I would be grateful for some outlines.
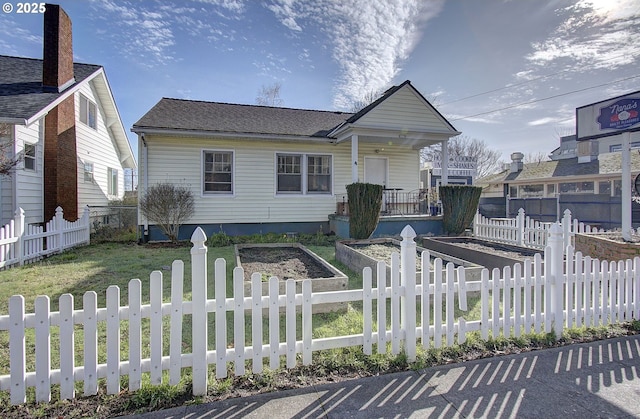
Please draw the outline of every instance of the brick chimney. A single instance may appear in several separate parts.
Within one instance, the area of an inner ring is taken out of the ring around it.
[[[70,18],[62,8],[58,5],[46,4],[44,16],[44,36],[43,59],[43,88],[47,91],[61,92],[75,82],[74,78],[73,63],[72,36],[72,27]]]
[[[74,95],[71,95],[59,104],[45,116],[44,153],[44,211],[45,221],[53,217],[58,206],[63,207],[65,219],[75,221],[78,217],[78,195],[75,108]],[[51,92],[61,92],[74,83],[71,19],[59,5],[46,4],[44,19],[43,78],[43,90]]]

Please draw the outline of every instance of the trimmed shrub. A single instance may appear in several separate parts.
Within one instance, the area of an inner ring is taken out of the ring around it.
[[[482,188],[468,185],[445,185],[439,187],[439,195],[442,202],[443,224],[444,231],[451,235],[460,235],[470,226],[477,211]]]
[[[382,201],[383,185],[365,183],[354,183],[346,186],[348,197],[350,220],[349,234],[352,239],[365,239],[369,238],[375,229],[378,223]]]

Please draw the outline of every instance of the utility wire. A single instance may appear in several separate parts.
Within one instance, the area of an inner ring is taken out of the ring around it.
[[[489,114],[506,110],[516,108],[522,106],[540,102],[584,91],[613,84],[620,82],[638,78],[640,77],[640,75],[632,76],[601,84],[584,88],[571,91],[551,96],[545,98],[535,99],[530,101],[518,103],[501,108],[466,116],[457,118],[450,119],[450,121],[456,121]]]
[[[541,80],[558,75],[563,73],[568,72],[573,70],[573,68],[566,68],[563,70],[557,71],[557,72],[544,75],[527,80],[517,83],[511,84],[498,88],[457,99],[447,102],[437,105],[442,106],[458,102],[496,92],[531,83],[536,81]],[[621,57],[625,56],[625,54],[619,54],[621,55],[610,57],[611,60]]]

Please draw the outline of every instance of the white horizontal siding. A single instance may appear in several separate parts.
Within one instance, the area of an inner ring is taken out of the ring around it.
[[[15,210],[13,192],[14,188],[13,187],[14,176],[0,176],[0,226],[4,226],[6,224],[13,218]],[[0,142],[6,143],[7,142],[11,142],[13,138],[15,126],[11,124],[9,133],[7,137],[0,136]],[[14,155],[14,146],[11,150],[7,150],[6,158],[12,158]]]
[[[44,167],[43,163],[44,143],[44,117],[28,126],[16,125],[16,141],[15,145],[17,153],[22,153],[24,149],[24,144],[34,144],[36,147],[36,166],[35,170],[24,169],[24,163],[20,162],[16,168],[15,174],[16,186],[16,200],[12,213],[19,207],[25,211],[25,223],[39,223],[44,222],[43,185],[43,178]]]
[[[413,92],[409,86],[406,86],[395,93],[354,123],[354,126],[362,126],[412,131],[443,132],[450,131],[450,127],[442,121],[440,116],[426,105],[424,101]]]
[[[123,198],[124,192],[124,173],[113,138],[106,124],[104,112],[96,94],[92,90],[90,84],[85,84],[76,95],[75,99],[76,113],[76,128],[78,163],[77,171],[79,215],[86,205],[94,206],[107,205],[110,200]],[[79,94],[83,94],[87,98],[97,104],[97,129],[92,128],[79,120],[80,110],[80,103]],[[108,194],[108,168],[118,169],[118,195],[113,196]],[[93,163],[94,173],[94,181],[90,182],[84,180],[84,162]]]
[[[196,215],[189,220],[189,224],[301,222],[327,221],[327,215],[335,212],[335,195],[346,193],[346,185],[351,183],[351,146],[347,142],[338,145],[324,144],[283,143],[264,141],[211,140],[188,138],[170,138],[146,135],[148,157],[149,186],[166,181],[189,186],[196,200]],[[332,154],[333,174],[333,191],[331,195],[277,195],[275,189],[275,165],[276,153]],[[230,150],[234,152],[234,196],[202,194],[202,150]],[[394,183],[407,190],[416,189],[419,184],[419,161],[418,152],[408,148],[388,147],[390,178]],[[360,178],[363,178],[363,155],[373,155],[376,146],[372,144],[362,144],[359,159]],[[141,175],[144,176],[144,165],[141,165]],[[140,184],[145,184],[142,178]]]

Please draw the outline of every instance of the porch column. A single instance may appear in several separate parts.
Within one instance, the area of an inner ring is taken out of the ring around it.
[[[448,148],[447,144],[448,140],[441,141],[441,185],[448,185]]]
[[[351,140],[351,150],[352,172],[352,182],[357,184],[358,180],[358,135],[352,133]]]

